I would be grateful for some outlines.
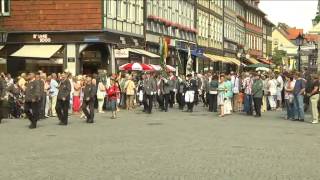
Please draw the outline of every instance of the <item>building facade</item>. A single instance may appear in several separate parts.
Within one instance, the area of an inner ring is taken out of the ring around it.
[[[121,64],[128,62],[138,62],[159,64],[159,39],[164,38],[169,46],[169,52],[166,60],[167,64],[174,66],[182,65],[185,70],[189,48],[194,62],[194,70],[200,71],[225,69],[230,66],[239,65],[237,57],[240,48],[247,49],[247,53],[256,58],[267,56],[270,49],[270,38],[267,34],[270,30],[264,20],[265,14],[258,8],[259,0],[126,0],[84,0],[80,1],[68,0],[53,0],[49,1],[37,0],[1,0],[1,16],[0,25],[3,29],[0,35],[0,56],[7,61],[7,71],[18,73],[25,70],[30,71],[41,69],[48,72],[56,72],[67,69],[74,74],[83,73],[95,73],[101,69],[106,69],[111,73],[115,72]],[[200,55],[207,54],[209,58]],[[37,51],[40,53],[30,53]]]
[[[211,1],[203,0],[198,0],[196,9],[197,13],[197,27],[198,31],[197,40],[198,48],[203,49],[205,54],[211,54],[223,56],[223,1],[217,0],[209,0]],[[198,59],[198,71],[213,70],[217,70],[219,67],[219,63],[215,62],[210,59],[206,58]]]
[[[251,57],[258,58],[263,56],[263,51],[262,53],[263,47],[263,19],[265,15],[258,7],[259,1],[257,0],[247,0],[246,17],[246,22],[245,26],[246,30],[246,49],[248,49],[248,53]]]
[[[184,71],[186,68],[186,64],[188,56],[188,50],[189,46],[192,50],[196,50],[196,37],[197,31],[195,27],[195,2],[192,0],[168,0],[164,1],[160,0],[145,0],[145,31],[146,49],[154,53],[158,54],[160,38],[161,40],[163,37],[168,45],[168,57],[165,62],[170,65],[178,67],[179,63],[181,66],[180,70]],[[147,63],[159,64],[159,60],[150,61],[149,59]]]

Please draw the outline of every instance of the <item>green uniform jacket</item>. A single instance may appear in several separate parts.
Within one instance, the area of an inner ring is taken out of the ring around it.
[[[254,81],[252,89],[253,97],[258,98],[262,98],[263,94],[263,82],[260,78],[259,80],[256,80]]]

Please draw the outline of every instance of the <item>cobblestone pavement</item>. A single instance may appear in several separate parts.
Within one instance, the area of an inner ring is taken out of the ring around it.
[[[29,130],[27,120],[6,120],[0,126],[0,180],[7,180],[320,180],[320,125],[282,120],[280,112],[270,112],[263,114],[263,118],[259,119],[238,114],[219,119],[215,113],[208,113],[200,107],[193,114],[171,110],[167,113],[156,112],[151,115],[144,114],[138,110],[129,113],[124,111],[120,112],[119,119],[111,120],[110,113],[96,115],[96,124],[87,124],[78,117],[71,117],[71,122],[69,126],[65,127],[58,126],[56,118],[40,121],[38,129]]]

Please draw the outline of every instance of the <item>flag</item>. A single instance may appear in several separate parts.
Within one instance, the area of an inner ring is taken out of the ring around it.
[[[188,57],[186,69],[186,74],[191,74],[193,70],[192,68],[193,62],[191,55],[191,50],[189,45],[188,50]]]
[[[159,40],[159,47],[160,59],[160,63],[161,69],[160,73],[164,78],[168,77],[168,75],[166,71],[166,60],[168,53],[167,55],[168,48],[166,44],[166,42],[165,42],[163,37],[160,37]]]

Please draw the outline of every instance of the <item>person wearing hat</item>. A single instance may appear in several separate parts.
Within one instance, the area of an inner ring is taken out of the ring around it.
[[[57,97],[57,101],[55,109],[59,120],[60,121],[59,125],[67,125],[68,123],[68,111],[70,104],[70,103],[71,84],[68,78],[68,74],[66,73],[62,73],[61,76],[61,80],[58,88],[59,88],[58,94]]]
[[[261,117],[261,109],[263,93],[263,82],[260,77],[260,74],[256,73],[255,72],[254,79],[254,80],[252,88],[252,92],[254,105],[254,109],[256,113],[255,117]]]
[[[144,92],[145,96],[143,104],[144,104],[144,112],[151,114],[152,113],[153,103],[154,95],[156,94],[157,88],[157,84],[155,79],[151,76],[150,72],[147,72],[146,76],[144,80]]]
[[[187,111],[185,112],[193,112],[194,103],[195,97],[195,92],[198,90],[197,83],[195,79],[193,79],[191,74],[188,74],[186,79],[185,88],[185,102],[187,105]]]

